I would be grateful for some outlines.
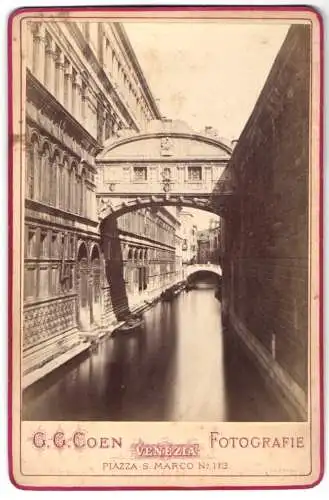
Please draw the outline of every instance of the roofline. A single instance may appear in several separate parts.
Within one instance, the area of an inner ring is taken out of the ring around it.
[[[123,25],[120,21],[119,23],[115,23],[117,30],[122,42],[130,57],[130,61],[132,64],[142,84],[144,90],[147,96],[148,100],[152,107],[154,113],[157,118],[161,120],[161,113],[155,99],[147,82],[145,78],[144,73],[137,58],[136,54],[130,42],[129,38]]]
[[[127,137],[118,140],[112,143],[108,148],[104,148],[102,152],[99,155],[100,159],[105,153],[112,151],[118,147],[129,143],[134,142],[140,141],[145,139],[165,137],[173,137],[187,139],[193,139],[205,143],[209,145],[216,146],[224,151],[231,156],[233,150],[225,144],[215,139],[205,136],[199,134],[179,132],[165,131],[160,132],[155,132],[147,134],[137,134]],[[164,157],[165,160],[168,157]]]
[[[173,164],[181,162],[191,164],[191,166],[194,164],[198,164],[203,162],[221,164],[225,168],[230,160],[230,158],[219,158],[215,156],[195,156],[191,157],[183,156],[185,157],[179,156],[181,157],[174,156],[170,157],[154,156],[150,157],[140,156],[133,155],[135,156],[115,156],[108,158],[102,158],[96,159],[96,164],[107,165],[113,163],[117,164],[126,163],[138,162],[139,165],[148,164],[154,162],[163,164],[163,166]]]

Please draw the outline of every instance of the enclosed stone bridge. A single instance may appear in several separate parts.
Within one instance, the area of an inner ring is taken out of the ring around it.
[[[117,140],[106,145],[97,158],[98,174],[98,216],[101,221],[112,215],[119,216],[127,212],[151,206],[178,206],[195,208],[219,214],[225,207],[227,200],[234,190],[227,172],[223,175],[232,152],[231,145],[221,139],[197,134],[180,122],[151,122],[149,130],[140,134],[126,135]]]

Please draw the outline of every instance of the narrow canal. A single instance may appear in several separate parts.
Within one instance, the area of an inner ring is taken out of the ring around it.
[[[144,313],[145,325],[143,332],[106,338],[94,349],[28,389],[23,396],[23,420],[103,420],[126,421],[283,421],[290,420],[265,386],[259,374],[236,342],[231,345],[229,332],[224,335],[221,326],[220,304],[214,296],[214,289],[202,288],[183,293],[171,302],[160,302]]]

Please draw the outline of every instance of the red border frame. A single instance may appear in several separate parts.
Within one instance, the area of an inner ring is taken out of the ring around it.
[[[8,342],[8,455],[9,477],[12,484],[20,490],[43,491],[107,491],[130,490],[134,491],[143,490],[258,490],[291,489],[303,489],[315,487],[321,482],[324,476],[324,458],[325,454],[324,431],[324,365],[323,296],[324,285],[323,270],[323,263],[324,247],[323,243],[324,229],[323,199],[324,191],[323,181],[324,161],[324,114],[323,110],[324,98],[324,32],[323,19],[318,9],[312,6],[231,6],[129,6],[99,7],[95,6],[85,7],[21,7],[10,13],[8,20],[8,127],[9,132],[8,137],[8,331],[9,335]],[[320,130],[319,136],[320,142],[319,165],[320,170],[319,203],[320,212],[319,217],[319,269],[320,273],[319,284],[319,365],[320,387],[320,416],[319,420],[320,432],[320,470],[319,477],[312,483],[303,485],[263,486],[185,486],[181,487],[175,486],[166,487],[160,486],[88,486],[61,487],[49,486],[28,486],[17,483],[13,473],[12,436],[12,324],[13,289],[12,277],[13,269],[13,172],[13,123],[12,74],[12,27],[15,16],[25,13],[56,12],[81,12],[82,10],[92,12],[173,12],[178,11],[197,12],[246,11],[269,12],[273,11],[288,12],[294,11],[311,13],[316,16],[319,23],[320,47]]]

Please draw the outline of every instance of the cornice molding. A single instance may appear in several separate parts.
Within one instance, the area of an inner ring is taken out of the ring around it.
[[[53,216],[58,216],[74,222],[79,222],[96,228],[98,224],[94,219],[87,218],[87,217],[70,212],[47,204],[36,200],[28,199],[30,198],[25,198],[25,208],[34,210],[39,213],[46,213]],[[39,216],[38,220],[42,220]],[[73,226],[76,231],[77,228]]]
[[[138,134],[123,138],[113,142],[113,143],[103,149],[98,158],[98,162],[106,161],[106,155],[113,151],[121,146],[131,143],[157,138],[165,138],[186,139],[212,146],[217,147],[219,151],[223,151],[227,153],[230,157],[232,153],[232,149],[221,141],[205,136],[193,133],[189,133],[168,131],[162,131],[146,134]],[[171,159],[173,161],[178,160],[172,154]],[[161,157],[164,161],[170,159],[167,157]],[[149,159],[144,160],[149,162]],[[133,162],[133,159],[129,160]]]
[[[73,137],[80,145],[84,149],[93,155],[95,155],[102,150],[102,148],[97,141],[63,106],[44,86],[31,72],[28,68],[26,72],[27,82],[27,96],[39,110],[45,113],[50,119],[56,123],[61,123],[63,132]]]

